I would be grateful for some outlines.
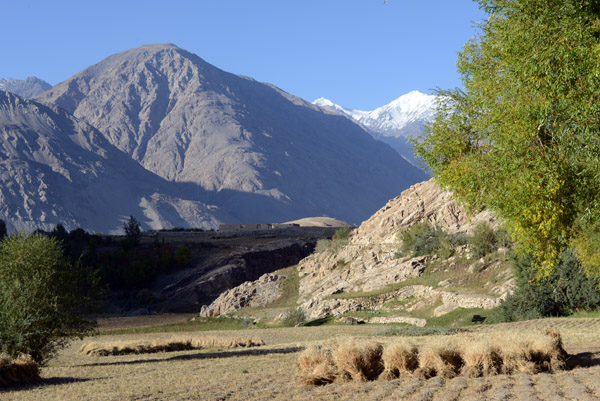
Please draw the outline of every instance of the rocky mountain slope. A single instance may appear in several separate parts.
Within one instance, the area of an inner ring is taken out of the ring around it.
[[[317,99],[313,103],[329,111],[347,116],[363,126],[376,138],[388,144],[413,163],[417,162],[412,154],[411,145],[406,141],[410,136],[417,137],[423,134],[424,124],[432,119],[435,113],[435,106],[436,96],[422,93],[418,91],[412,91],[375,110],[367,111],[347,109],[324,98]]]
[[[209,202],[230,213],[233,222],[286,221],[308,216],[329,216],[354,223],[364,220],[390,197],[425,177],[424,173],[401,158],[388,146],[370,137],[361,127],[345,118],[327,113],[313,105],[270,85],[225,72],[209,64],[197,56],[170,44],[144,46],[114,55],[84,70],[36,98],[43,103],[57,105],[97,128],[112,143],[150,171],[168,180],[195,185],[210,192]]]
[[[51,108],[30,100],[24,99],[10,92],[0,90],[0,218],[6,220],[9,231],[31,231],[39,228],[49,230],[60,222],[68,229],[83,227],[89,230],[104,232],[120,232],[122,225],[121,220],[131,215],[136,215],[146,229],[186,225],[213,226],[220,219],[228,218],[217,209],[202,202],[201,189],[197,188],[193,199],[178,196],[181,190],[165,180],[149,172],[113,146],[94,128],[57,107]]]
[[[28,99],[32,98],[50,89],[52,86],[48,83],[36,77],[28,77],[24,80],[18,80],[10,78],[6,79],[0,79],[0,90],[6,90]]]
[[[424,325],[429,317],[442,315],[459,308],[478,308],[489,309],[497,306],[512,289],[515,283],[504,251],[501,249],[484,258],[475,257],[469,245],[459,245],[444,257],[433,254],[415,257],[400,254],[401,233],[418,223],[427,222],[433,227],[441,227],[449,236],[470,233],[479,224],[489,224],[492,228],[497,226],[494,216],[486,210],[472,217],[444,191],[431,180],[413,186],[388,203],[351,233],[348,240],[321,241],[317,246],[316,252],[301,261],[296,268],[300,277],[298,305],[311,320],[327,316],[370,312],[364,318],[375,323],[395,322]],[[205,315],[230,312],[251,299],[255,307],[258,301],[250,296],[257,291],[263,293],[270,288],[275,294],[278,280],[264,278],[230,291],[205,309]]]
[[[446,313],[458,307],[469,308],[491,308],[497,306],[501,299],[511,288],[510,284],[503,285],[513,277],[507,266],[495,264],[494,281],[487,280],[484,276],[492,271],[491,267],[473,257],[465,245],[458,249],[453,257],[447,260],[439,260],[439,264],[434,268],[437,256],[433,255],[414,257],[399,254],[401,232],[419,222],[425,221],[450,233],[468,233],[478,222],[485,221],[494,226],[495,220],[491,213],[484,211],[474,216],[469,216],[462,207],[453,200],[450,193],[444,191],[431,180],[413,186],[389,202],[369,219],[361,224],[346,244],[342,244],[336,249],[326,249],[303,260],[298,267],[300,277],[299,304],[312,319],[330,314],[338,314],[365,309],[382,309],[387,301],[412,301],[395,311],[387,310],[400,322],[409,312],[431,306],[438,302],[434,315]],[[462,278],[469,281],[476,278],[475,270],[480,270],[483,285],[473,289],[460,282]],[[431,274],[429,278],[441,277],[430,284],[424,285],[428,280],[419,280],[427,271]],[[445,291],[445,287],[461,288],[466,291]],[[475,263],[483,263],[482,267],[475,267]]]

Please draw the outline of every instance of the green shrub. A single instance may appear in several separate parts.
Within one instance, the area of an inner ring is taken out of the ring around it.
[[[415,257],[419,256],[436,254],[442,259],[447,259],[453,255],[456,247],[462,242],[464,242],[464,236],[458,234],[450,235],[441,228],[432,226],[429,222],[424,221],[415,224],[401,233],[400,237],[401,241],[401,245],[400,250],[402,255]]]
[[[284,326],[289,327],[294,327],[300,325],[306,321],[306,316],[304,312],[301,308],[297,308],[289,311],[286,313],[281,321]]]
[[[38,364],[43,364],[71,339],[89,334],[95,326],[95,322],[82,318],[83,306],[89,304],[96,294],[96,280],[92,272],[78,265],[73,266],[64,257],[59,241],[45,236],[30,236],[16,235],[0,241],[0,350],[15,359],[21,353],[31,355]]]
[[[494,251],[498,248],[496,241],[496,234],[492,226],[487,222],[478,222],[475,226],[471,235],[467,239],[471,250],[477,258],[481,258]]]
[[[349,238],[350,230],[347,228],[342,228],[338,229],[334,235],[333,234],[332,240],[336,241],[347,242]]]
[[[571,251],[566,251],[561,255],[561,259],[554,272],[551,276],[538,279],[532,257],[524,255],[514,257],[513,265],[517,279],[517,290],[503,302],[498,309],[498,319],[504,321],[514,321],[553,316],[565,316],[581,310],[588,311],[600,307],[600,278],[586,276],[576,255]]]

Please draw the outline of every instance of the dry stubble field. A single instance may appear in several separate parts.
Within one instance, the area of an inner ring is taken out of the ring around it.
[[[169,333],[135,335],[101,336],[74,343],[70,348],[66,349],[42,371],[43,384],[0,392],[1,400],[217,400],[486,400],[600,400],[600,319],[546,319],[536,321],[490,326],[480,326],[474,329],[478,333],[554,328],[561,332],[568,352],[577,355],[569,362],[577,366],[573,369],[555,374],[523,375],[444,379],[438,377],[427,380],[413,378],[363,383],[331,384],[317,387],[300,385],[296,382],[295,362],[299,351],[308,345],[320,343],[329,339],[346,336],[370,338],[385,343],[393,341],[394,337],[371,336],[386,328],[378,325],[350,326],[333,326],[189,333],[189,335],[248,336],[260,336],[267,346],[257,348],[224,350],[196,350],[154,354],[99,357],[90,357],[76,352],[83,343],[94,341],[115,341],[162,338],[170,338]],[[412,339],[417,345],[430,341],[434,337],[417,337]]]

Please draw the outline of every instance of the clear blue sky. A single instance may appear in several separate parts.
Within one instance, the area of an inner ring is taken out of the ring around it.
[[[112,54],[145,44],[170,42],[195,54],[221,69],[271,83],[310,102],[322,95],[347,108],[371,110],[415,89],[429,94],[434,87],[449,88],[461,85],[456,69],[456,58],[464,43],[478,32],[475,25],[485,17],[472,0],[390,0],[386,3],[382,0],[199,0],[145,1],[131,0],[74,1],[68,0],[1,0],[0,5],[3,35],[0,39],[0,77],[21,79],[33,75],[55,84]]]

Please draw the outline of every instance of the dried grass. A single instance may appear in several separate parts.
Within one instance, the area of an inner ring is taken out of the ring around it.
[[[382,358],[383,346],[375,342],[366,342],[362,343],[355,340],[348,340],[341,343],[332,350],[332,357],[334,362],[338,369],[338,381],[343,382],[353,381],[362,382],[376,379],[383,370]]]
[[[464,348],[462,356],[464,363],[461,373],[464,376],[473,378],[477,377],[497,375],[501,372],[503,363],[501,349],[496,344],[491,342],[487,339],[481,339],[477,340],[473,339]]]
[[[404,377],[412,375],[415,370],[419,367],[419,352],[417,347],[406,341],[397,341],[386,347],[382,355],[384,369],[379,378],[383,380],[391,380],[400,377]]]
[[[498,340],[501,344],[503,365],[502,366],[502,373],[507,374],[511,374],[516,372],[528,374],[534,374],[543,372],[552,373],[566,368],[566,360],[568,355],[563,347],[561,335],[557,332],[552,330],[546,330],[546,333],[532,333],[508,336]]]
[[[181,351],[185,350],[221,348],[227,349],[241,347],[251,347],[264,345],[264,342],[258,337],[249,338],[235,337],[226,337],[206,336],[208,337],[186,338],[173,338],[169,340],[138,341],[107,343],[92,342],[84,345],[80,348],[79,352],[92,356],[100,356],[138,354]]]
[[[437,376],[445,378],[451,378],[461,375],[468,377],[477,377],[518,373],[533,374],[543,372],[551,373],[565,369],[568,355],[563,348],[561,336],[558,332],[548,330],[544,333],[536,332],[512,334],[505,333],[494,337],[459,336],[432,341],[419,349],[406,341],[397,341],[385,347],[378,343],[349,340],[326,346],[308,349],[301,354],[297,363],[301,383],[314,385],[352,381],[361,382],[377,379],[388,380],[411,375],[427,379]]]
[[[415,371],[415,375],[426,379],[437,376],[445,378],[452,378],[459,375],[464,363],[463,357],[459,347],[453,343],[439,342],[419,352],[419,368]]]
[[[298,374],[298,378],[301,383],[307,385],[322,385],[331,383],[335,381],[337,374],[337,369],[331,355],[331,350],[324,348],[321,346],[313,346],[301,352],[296,363]]]
[[[28,355],[24,355],[14,360],[6,356],[0,356],[0,388],[4,388],[39,382],[40,378],[39,374],[40,372],[39,365]]]

